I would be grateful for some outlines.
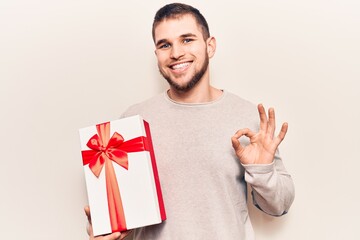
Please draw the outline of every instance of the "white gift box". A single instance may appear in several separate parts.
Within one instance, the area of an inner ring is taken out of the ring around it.
[[[88,198],[91,212],[92,224],[94,236],[106,234],[118,231],[123,231],[149,225],[161,223],[166,217],[156,165],[154,151],[152,145],[149,124],[138,115],[84,128],[79,130]],[[119,205],[113,206],[113,214],[110,214],[113,196],[117,194],[111,191],[116,185],[121,199],[120,204],[124,210],[119,210]],[[122,220],[110,220],[111,216],[114,218],[114,208],[117,215],[124,216]],[[127,160],[127,165],[121,166],[115,160],[120,158],[122,162]],[[111,176],[111,172],[115,173],[115,177]],[[118,158],[112,157],[117,154]],[[120,227],[118,226],[121,221]]]

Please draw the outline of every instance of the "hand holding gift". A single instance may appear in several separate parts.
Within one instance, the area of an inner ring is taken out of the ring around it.
[[[114,232],[114,233],[103,236],[94,237],[93,232],[91,221],[91,217],[90,210],[89,206],[85,206],[84,210],[86,215],[88,219],[87,232],[89,236],[89,240],[122,240],[126,238],[132,231],[126,231],[121,233],[119,232]]]

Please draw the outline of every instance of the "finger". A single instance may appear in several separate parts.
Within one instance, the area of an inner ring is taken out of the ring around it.
[[[91,223],[91,219],[90,208],[87,204],[84,208],[85,213],[88,219],[89,223]]]
[[[258,104],[258,109],[260,120],[260,130],[265,131],[266,131],[268,126],[267,125],[267,118],[265,110],[262,104]]]
[[[285,122],[285,124],[284,122],[279,133],[276,139],[275,140],[276,147],[279,146],[279,145],[283,140],[284,139],[288,129],[288,123]]]
[[[91,223],[88,222],[87,225],[86,229],[87,231],[88,236],[89,234],[90,240],[93,236],[93,231]]]
[[[249,138],[251,138],[256,134],[250,130],[251,129],[245,128],[243,129],[238,130],[232,138],[232,144],[235,151],[242,151],[243,148],[240,143],[239,139],[240,137],[245,136]]]
[[[120,240],[121,234],[120,232],[114,232],[114,233],[107,235],[102,238],[102,240]]]
[[[122,232],[121,235],[120,240],[121,238],[121,240],[126,238],[132,231],[133,230],[127,230],[129,231]]]
[[[275,110],[273,108],[269,108],[268,112],[269,118],[268,123],[267,134],[271,137],[269,138],[273,139],[275,130]]]
[[[243,149],[243,148],[241,144],[240,143],[240,142],[237,137],[233,136],[231,139],[232,141],[232,145],[234,149],[236,152],[244,150]]]
[[[256,134],[248,128],[245,128],[243,129],[238,130],[235,134],[234,137],[238,139],[243,136],[245,136],[249,138],[251,138]]]

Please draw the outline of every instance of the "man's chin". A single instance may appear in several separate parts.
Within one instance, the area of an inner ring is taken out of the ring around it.
[[[203,65],[205,66],[197,73],[188,80],[186,82],[184,78],[183,77],[181,83],[179,83],[180,78],[176,80],[179,80],[177,81],[173,80],[171,77],[165,74],[161,71],[160,72],[162,76],[166,79],[170,86],[170,87],[176,91],[183,93],[188,92],[201,80],[207,68],[207,65]]]
[[[185,83],[179,84],[174,81],[170,80],[172,79],[166,79],[168,82],[171,88],[176,91],[184,93],[190,91],[196,84],[196,82],[194,82],[190,81]]]

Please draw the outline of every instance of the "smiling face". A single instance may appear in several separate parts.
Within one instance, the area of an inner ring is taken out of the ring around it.
[[[208,69],[209,59],[213,56],[215,48],[215,40],[211,37],[205,40],[201,29],[192,15],[188,14],[175,18],[165,19],[155,27],[154,38],[156,48],[155,52],[157,57],[159,71],[169,83],[171,88],[175,90],[185,92],[191,89],[200,82],[204,81],[208,81]]]

